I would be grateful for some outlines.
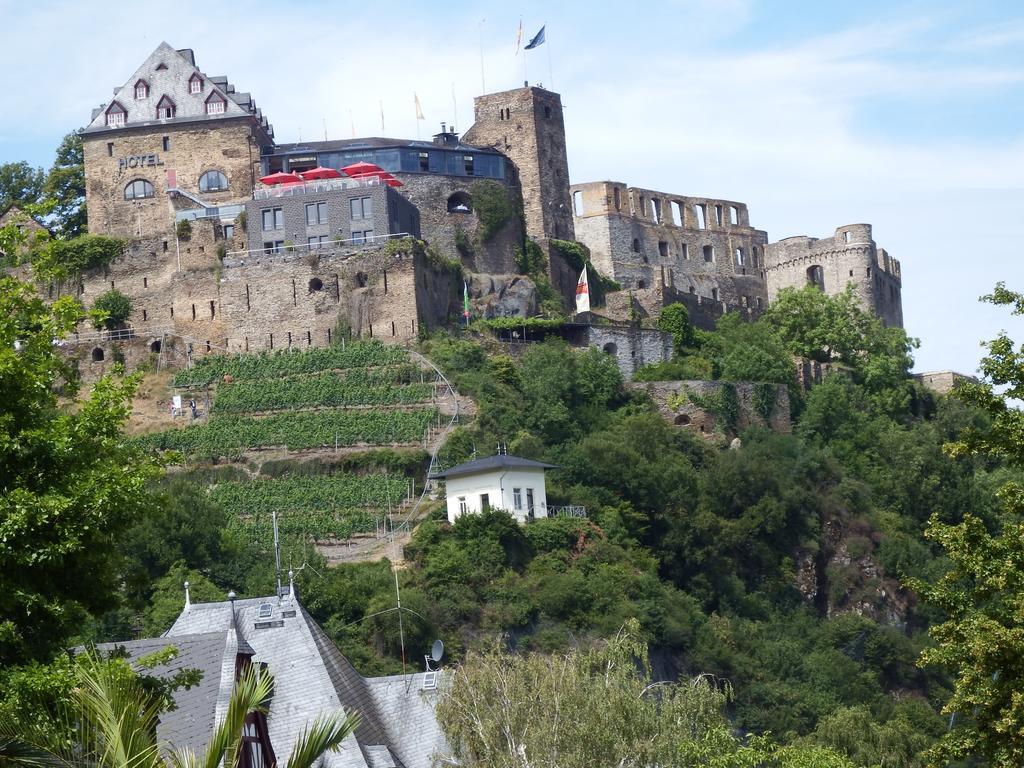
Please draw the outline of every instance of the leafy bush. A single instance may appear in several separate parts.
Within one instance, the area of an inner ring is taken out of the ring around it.
[[[109,329],[122,327],[130,315],[132,305],[129,297],[114,288],[97,297],[93,304],[93,309],[104,313],[103,319],[97,322],[97,327],[105,327]]]
[[[479,222],[478,234],[481,242],[485,243],[492,239],[517,213],[517,207],[507,187],[500,183],[492,180],[479,180],[472,185],[470,192]]]
[[[115,259],[123,255],[127,247],[127,241],[100,235],[87,234],[68,240],[51,240],[32,257],[36,267],[48,271],[54,270],[66,276],[72,276],[107,266]]]

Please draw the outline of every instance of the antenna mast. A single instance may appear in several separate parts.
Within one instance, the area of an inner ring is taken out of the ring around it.
[[[279,598],[281,594],[281,571],[280,544],[276,508],[272,512],[272,516],[275,556],[275,573],[277,585],[277,594]]]

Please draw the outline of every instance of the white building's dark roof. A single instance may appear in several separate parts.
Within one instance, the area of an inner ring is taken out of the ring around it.
[[[163,637],[115,644],[135,658],[174,645],[180,653],[171,664],[155,668],[150,674],[171,675],[181,669],[198,669],[204,674],[198,686],[175,693],[176,709],[161,716],[157,734],[174,748],[188,747],[198,752],[204,748],[214,724],[225,715],[234,681],[236,653],[251,653],[254,663],[265,663],[274,680],[274,691],[267,717],[269,736],[279,763],[284,765],[301,730],[321,712],[358,711],[362,723],[337,752],[324,754],[321,768],[431,768],[435,755],[448,754],[447,744],[434,715],[437,689],[424,690],[424,673],[368,679],[361,676],[291,594],[275,597],[236,600],[233,627],[230,602],[188,605]]]
[[[501,454],[464,463],[441,472],[435,472],[430,475],[430,479],[443,479],[495,471],[514,469],[547,469],[556,468],[558,466],[505,454]]]

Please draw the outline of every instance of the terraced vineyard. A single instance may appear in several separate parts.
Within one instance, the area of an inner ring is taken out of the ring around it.
[[[434,374],[413,363],[405,349],[376,342],[354,342],[342,347],[199,358],[191,369],[177,373],[172,384],[187,395],[200,386],[213,392],[209,418],[202,422],[137,438],[146,449],[179,451],[186,463],[229,460],[246,467],[256,478],[250,481],[215,482],[209,488],[210,500],[232,514],[229,532],[243,540],[272,543],[272,513],[277,513],[279,534],[286,540],[344,540],[360,532],[373,531],[390,511],[397,511],[422,478],[411,478],[400,471],[390,473],[368,462],[349,462],[349,466],[371,465],[359,474],[331,470],[339,448],[419,446],[441,417],[434,403]],[[304,456],[326,452],[327,471],[267,477],[259,476],[259,451],[274,450],[273,461],[298,462],[303,458],[276,459],[281,451],[302,451]]]

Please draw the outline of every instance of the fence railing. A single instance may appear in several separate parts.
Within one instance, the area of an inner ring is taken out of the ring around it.
[[[300,182],[263,187],[255,190],[253,196],[253,200],[276,199],[292,196],[300,196],[311,193],[316,194],[329,191],[340,190],[363,187],[375,187],[384,185],[378,176],[357,179],[346,178]]]
[[[390,240],[406,238],[412,236],[407,232],[402,232],[345,239],[334,239],[327,243],[319,243],[291,244],[260,249],[251,249],[226,252],[226,257],[237,257],[267,255],[280,255],[285,256],[296,253],[327,251],[337,247],[345,247],[362,246],[371,247]]]
[[[587,509],[585,506],[573,505],[563,505],[559,506],[545,505],[539,505],[538,509],[545,513],[540,517],[550,517],[587,518]]]

